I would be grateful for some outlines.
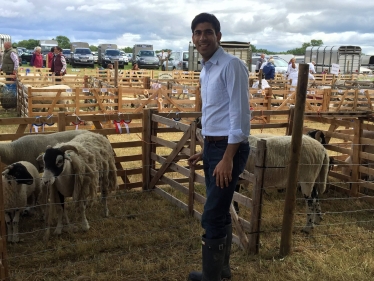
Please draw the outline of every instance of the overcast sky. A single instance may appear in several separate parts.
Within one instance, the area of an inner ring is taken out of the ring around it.
[[[191,35],[190,23],[196,14],[203,12],[214,13],[221,22],[222,41],[241,41],[250,42],[256,46],[273,51],[284,51],[301,46],[303,42],[308,42],[312,39],[322,39],[325,45],[357,45],[362,47],[364,53],[374,55],[374,0],[261,0],[257,1],[249,0],[150,0],[54,0],[50,1],[40,0],[16,0],[8,1],[2,0],[0,8],[0,33],[11,35],[13,42],[28,39],[51,39],[59,35],[67,36],[72,41],[82,41],[94,45],[102,43],[114,43],[121,47],[132,46],[137,43],[152,44],[156,50],[166,48],[176,50],[187,50]]]

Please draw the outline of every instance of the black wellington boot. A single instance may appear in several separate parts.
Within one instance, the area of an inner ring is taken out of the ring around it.
[[[226,239],[226,246],[225,250],[224,261],[222,270],[221,274],[221,278],[224,279],[230,280],[231,279],[231,275],[230,264],[229,264],[231,252],[232,240],[232,224],[230,224],[225,226],[227,238]]]
[[[223,265],[225,255],[226,241],[226,237],[218,239],[207,239],[202,235],[202,254],[203,272],[190,272],[188,280],[191,281],[221,281],[221,273]]]

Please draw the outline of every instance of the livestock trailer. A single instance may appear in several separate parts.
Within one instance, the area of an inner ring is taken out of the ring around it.
[[[241,59],[247,66],[250,72],[251,71],[252,59],[252,51],[251,46],[249,42],[227,41],[223,41],[219,44],[225,51]],[[202,58],[196,49],[196,48],[192,42],[190,42],[189,46],[189,50],[188,71],[200,71],[201,67],[200,62]]]
[[[361,60],[361,66],[371,69],[374,69],[374,56],[372,55],[362,55]]]
[[[11,36],[9,35],[4,34],[0,34],[0,51],[4,51],[4,43],[7,42],[11,42]]]
[[[361,57],[361,47],[357,46],[312,46],[306,48],[305,54],[305,58],[304,62],[307,63],[314,61],[316,62],[315,69],[317,73],[322,73],[326,68],[330,73],[332,64],[340,64],[340,73],[345,74],[356,73],[360,73]]]

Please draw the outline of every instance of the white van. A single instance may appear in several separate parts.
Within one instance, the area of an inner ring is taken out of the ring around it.
[[[175,70],[183,70],[188,71],[188,66],[189,52],[187,51],[172,51],[169,58],[168,62],[164,61],[162,66],[162,70],[165,71],[166,69],[170,71]],[[166,66],[167,64],[167,68]]]

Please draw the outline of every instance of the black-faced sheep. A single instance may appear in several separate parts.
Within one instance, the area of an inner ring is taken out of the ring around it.
[[[76,205],[79,209],[79,213],[82,217],[82,226],[83,230],[89,230],[89,225],[85,213],[87,200],[96,196],[98,187],[101,192],[102,202],[104,206],[104,215],[108,216],[107,196],[108,192],[117,188],[117,177],[113,150],[108,139],[100,134],[88,132],[87,134],[81,135],[66,143],[60,143],[53,147],[48,147],[43,156],[45,170],[42,179],[43,184],[49,187],[49,197],[51,205],[48,226],[50,225],[55,206],[57,207],[58,217],[58,222],[54,234],[61,234],[62,228],[62,217],[65,212],[64,201],[64,197],[72,197]],[[48,239],[50,231],[48,227],[45,238]]]
[[[7,226],[7,242],[19,242],[19,230],[18,232],[20,214],[27,206],[31,207],[35,206],[35,204],[40,192],[41,184],[40,176],[38,171],[34,165],[28,162],[20,161],[6,167],[2,174],[3,189],[4,193],[5,219]]]
[[[71,140],[78,135],[87,133],[89,131],[81,130],[74,130],[70,131],[59,132],[50,134],[37,134],[27,135],[20,138],[12,142],[8,143],[0,143],[0,153],[1,161],[7,165],[20,161],[26,161],[31,163],[37,167],[39,171],[42,171],[42,167],[37,160],[37,158],[41,153],[45,151],[46,147],[49,145],[53,146],[61,142],[66,142]]]
[[[302,143],[298,179],[301,189],[306,201],[307,217],[306,225],[303,229],[304,233],[309,233],[314,228],[314,224],[318,224],[322,219],[322,215],[318,197],[318,194],[322,194],[325,190],[329,167],[329,158],[327,153],[322,144],[315,140],[307,136],[302,136]],[[266,138],[267,146],[266,167],[270,167],[265,171],[264,178],[264,187],[286,188],[287,183],[288,165],[290,158],[291,136],[278,136]],[[257,141],[265,137],[259,137],[252,134],[249,139],[251,150],[247,163],[246,170],[253,173],[255,161],[255,154],[252,149],[257,146]]]

